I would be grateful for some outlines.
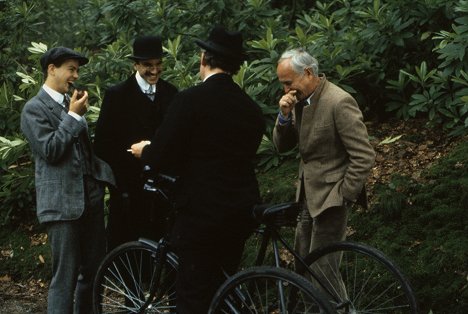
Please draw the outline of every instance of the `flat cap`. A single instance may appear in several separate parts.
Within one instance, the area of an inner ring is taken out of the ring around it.
[[[87,64],[90,60],[79,53],[69,48],[65,47],[54,47],[45,52],[43,56],[40,58],[40,62],[43,72],[47,69],[48,65],[60,61],[64,60],[73,59],[78,60],[80,66]]]

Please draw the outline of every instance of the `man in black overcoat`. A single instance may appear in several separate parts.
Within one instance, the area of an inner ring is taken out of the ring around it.
[[[137,38],[133,45],[133,55],[128,57],[134,61],[135,73],[125,81],[109,88],[105,94],[96,128],[94,145],[96,154],[110,165],[115,175],[118,187],[110,191],[110,209],[107,232],[108,238],[108,250],[122,243],[144,237],[156,240],[163,235],[163,219],[165,214],[161,204],[154,205],[151,200],[147,198],[143,191],[142,166],[139,159],[135,158],[128,150],[133,143],[153,137],[162,120],[173,97],[177,92],[176,87],[160,78],[163,67],[162,58],[163,54],[161,38],[157,36],[143,36]]]
[[[260,107],[232,80],[232,75],[236,73],[245,57],[242,47],[242,35],[237,32],[229,32],[221,27],[214,27],[207,41],[195,41],[201,48],[200,75],[203,82],[176,95],[166,118],[151,143],[141,142],[132,146],[132,153],[151,165],[155,171],[162,172],[175,165],[181,178],[179,196],[180,205],[172,232],[172,243],[179,257],[180,265],[176,284],[178,313],[206,313],[214,293],[224,280],[223,270],[230,274],[234,273],[239,265],[245,241],[252,229],[251,212],[253,205],[259,202],[259,191],[254,168],[254,160],[265,129],[265,124]]]

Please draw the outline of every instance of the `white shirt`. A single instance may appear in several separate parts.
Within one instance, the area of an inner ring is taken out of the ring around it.
[[[44,83],[42,87],[46,92],[46,93],[50,95],[52,99],[58,103],[63,107],[65,108],[64,101],[64,94],[62,94],[49,87],[45,84]],[[68,111],[68,114],[75,118],[75,119],[79,121],[86,122],[84,117],[81,116],[74,112],[70,111]]]
[[[140,75],[138,71],[137,71],[135,76],[138,84],[143,93],[147,93],[151,87],[151,93],[156,93],[156,85],[154,84],[150,84]]]
[[[203,80],[204,83],[209,77],[210,77],[216,74],[219,74],[217,73],[210,73],[210,74],[206,76]]]

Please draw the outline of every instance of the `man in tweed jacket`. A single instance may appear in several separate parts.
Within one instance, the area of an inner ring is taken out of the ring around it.
[[[86,121],[83,116],[87,110],[87,91],[80,95],[76,90],[69,101],[67,93],[78,76],[79,66],[86,64],[88,59],[69,48],[57,47],[49,50],[41,57],[41,66],[45,76],[45,82],[38,94],[26,103],[21,114],[21,128],[29,142],[35,161],[35,176],[38,220],[46,227],[52,255],[52,279],[49,286],[48,301],[48,313],[66,314],[77,313],[91,313],[92,284],[93,278],[105,251],[103,199],[104,195],[104,183],[114,183],[114,178],[110,167],[94,155],[89,141]]]
[[[273,133],[274,144],[280,152],[292,149],[297,143],[300,153],[299,182],[296,199],[303,202],[303,209],[296,230],[296,248],[303,257],[315,248],[345,239],[349,207],[356,202],[363,206],[367,206],[364,185],[375,160],[375,153],[369,142],[367,130],[360,110],[354,98],[342,89],[327,80],[325,75],[318,75],[318,62],[303,49],[285,51],[278,62],[277,74],[285,93],[279,101],[280,110]]]

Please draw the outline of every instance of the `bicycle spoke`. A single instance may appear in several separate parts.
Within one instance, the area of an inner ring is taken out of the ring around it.
[[[146,313],[175,313],[175,282],[177,267],[176,259],[172,256],[170,261],[165,261],[161,269],[156,269],[156,265],[154,259],[154,251],[150,246],[137,242],[131,242],[121,246],[107,256],[100,267],[94,285],[94,304],[97,313],[139,313],[143,311]],[[160,271],[159,286],[155,286],[156,271]]]
[[[306,262],[310,265],[310,269],[326,287],[320,287],[323,291],[327,290],[331,293],[330,297],[337,308],[338,313],[379,313],[398,314],[417,313],[417,307],[413,292],[409,284],[398,268],[379,251],[374,248],[360,244],[348,242],[340,242],[313,252],[306,258]]]

